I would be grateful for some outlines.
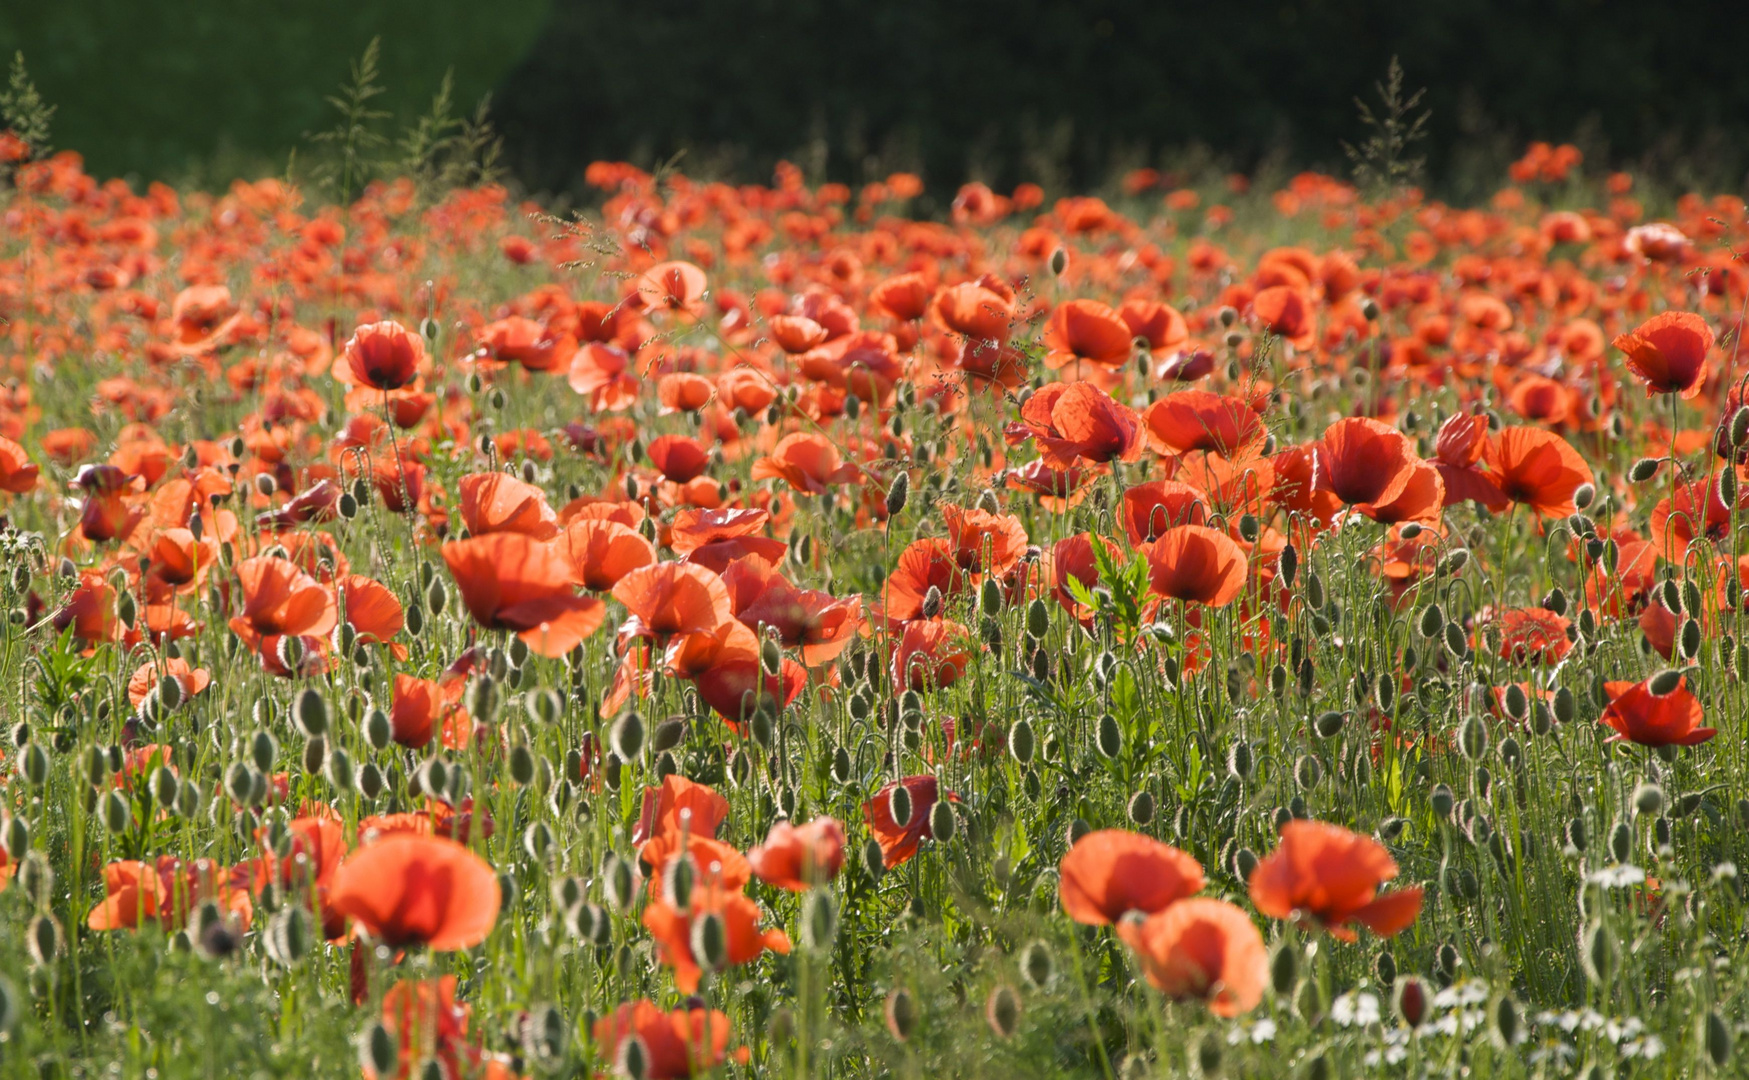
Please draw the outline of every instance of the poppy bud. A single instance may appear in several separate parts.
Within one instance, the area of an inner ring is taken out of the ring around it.
[[[20,816],[15,815],[9,820],[0,836],[0,843],[4,844],[5,852],[14,863],[22,859],[30,848],[30,832],[28,823]]]
[[[1613,931],[1602,920],[1595,920],[1581,934],[1581,957],[1582,965],[1588,978],[1601,988],[1606,988],[1612,980],[1619,958],[1619,947]]]
[[[866,875],[872,883],[878,884],[885,872],[884,853],[877,839],[870,837],[864,843],[861,853],[861,864]]]
[[[929,822],[931,836],[939,843],[949,843],[954,837],[957,830],[957,820],[952,803],[945,799],[937,801],[930,809]]]
[[[1152,821],[1155,811],[1155,799],[1151,792],[1144,790],[1135,793],[1127,803],[1127,814],[1130,820],[1139,827],[1144,827]]]
[[[622,911],[628,909],[635,900],[636,883],[634,870],[631,864],[617,855],[609,853],[602,870],[603,894],[610,904]]]
[[[1318,735],[1323,738],[1332,738],[1340,733],[1347,719],[1346,714],[1335,711],[1331,711],[1321,714],[1315,721],[1314,726]]]
[[[1114,716],[1109,713],[1101,715],[1096,734],[1096,746],[1101,755],[1108,759],[1115,759],[1123,750],[1123,733]]]
[[[615,1072],[631,1080],[648,1080],[650,1064],[650,1052],[643,1038],[635,1033],[622,1039],[616,1053]]]
[[[894,784],[889,797],[889,812],[895,826],[902,829],[910,822],[913,808],[910,792],[904,784]]]
[[[830,892],[816,889],[810,892],[804,900],[801,916],[801,935],[804,946],[813,952],[825,952],[830,950],[835,940],[838,926],[838,912],[835,900]]]
[[[1411,1030],[1417,1028],[1426,1020],[1430,1001],[1425,985],[1418,977],[1410,976],[1398,983],[1395,999],[1397,1013]]]
[[[1729,1027],[1717,1011],[1710,1011],[1704,1020],[1704,1042],[1707,1055],[1715,1067],[1722,1068],[1728,1063],[1732,1050],[1732,1034]],[[1749,410],[1740,410],[1740,414]]]
[[[1449,820],[1455,806],[1455,797],[1450,787],[1442,783],[1434,787],[1430,795],[1430,804],[1436,816],[1442,820]]]
[[[308,736],[320,736],[327,731],[329,723],[329,714],[327,702],[320,692],[312,687],[307,687],[300,692],[296,700],[293,712],[294,717],[300,729]]]
[[[302,904],[294,903],[281,908],[270,920],[265,942],[269,956],[287,968],[295,966],[309,954],[312,944],[311,918],[307,909]]]
[[[1661,813],[1665,805],[1665,796],[1661,787],[1653,783],[1643,783],[1636,788],[1633,795],[1633,802],[1638,813],[1649,816],[1655,816]]]
[[[1297,573],[1299,558],[1297,551],[1292,544],[1287,544],[1281,551],[1278,557],[1278,575],[1285,587],[1292,587]]]
[[[1609,840],[1610,852],[1615,862],[1620,863],[1626,862],[1632,851],[1632,828],[1625,822],[1618,822],[1612,827]]]
[[[400,1049],[398,1040],[379,1022],[373,1022],[362,1033],[359,1040],[360,1062],[367,1071],[377,1076],[391,1076],[397,1071]]]
[[[913,996],[904,988],[895,988],[887,997],[884,1010],[887,1028],[892,1036],[899,1042],[906,1042],[914,1031],[917,1020],[917,1012]]]
[[[1234,325],[1238,318],[1238,311],[1233,307],[1228,305],[1222,307],[1218,313],[1218,319],[1222,327],[1230,327]]]
[[[1053,276],[1060,277],[1064,274],[1067,268],[1069,259],[1066,249],[1058,246],[1052,253],[1049,260],[1049,269]]]
[[[1049,630],[1050,616],[1049,611],[1042,599],[1036,598],[1029,603],[1026,619],[1026,629],[1029,636],[1035,640],[1042,639]]]
[[[20,751],[19,770],[33,787],[40,787],[45,785],[49,776],[50,762],[47,751],[39,744],[30,741]]]
[[[38,966],[47,966],[60,954],[62,947],[62,931],[58,922],[51,916],[45,913],[37,916],[30,922],[27,935],[29,951],[33,961]]]
[[[123,591],[119,595],[116,608],[117,616],[123,624],[130,628],[134,627],[137,614],[137,608],[132,593]]]
[[[1215,1031],[1205,1031],[1198,1039],[1192,1051],[1192,1057],[1197,1074],[1206,1078],[1218,1077],[1223,1062],[1224,1050],[1222,1039]]]
[[[1316,787],[1321,780],[1323,773],[1323,766],[1316,757],[1310,754],[1300,755],[1295,764],[1294,775],[1296,784],[1304,790],[1310,790]]]
[[[1048,944],[1041,940],[1036,940],[1027,945],[1022,951],[1019,966],[1023,976],[1031,987],[1040,991],[1046,990],[1054,978],[1054,957]]]
[[[1283,996],[1291,994],[1298,980],[1299,958],[1297,949],[1292,940],[1285,940],[1278,944],[1271,955],[1269,964],[1271,985],[1276,994]]]
[[[1010,729],[1008,741],[1009,750],[1016,761],[1023,765],[1030,763],[1036,751],[1036,736],[1033,726],[1029,720],[1023,717],[1015,722]]]
[[[545,821],[537,821],[530,824],[524,832],[523,845],[530,858],[538,863],[544,863],[553,841],[552,831]]]
[[[161,807],[168,809],[174,805],[177,799],[179,784],[176,774],[166,765],[161,764],[153,771],[150,786],[153,795]]]
[[[1646,457],[1636,460],[1630,467],[1628,474],[1629,481],[1633,483],[1642,483],[1652,478],[1656,473],[1662,463],[1662,459]]]
[[[901,471],[894,476],[885,497],[885,509],[888,517],[895,517],[903,511],[908,501],[910,484],[908,473]]]
[[[1071,849],[1082,839],[1092,831],[1091,825],[1081,817],[1076,817],[1070,823],[1067,830],[1067,844]]]
[[[1384,986],[1390,986],[1395,983],[1397,976],[1397,966],[1393,955],[1388,951],[1382,951],[1375,960],[1374,971],[1380,983]]]
[[[990,1029],[1000,1038],[1007,1039],[1013,1037],[1017,1029],[1022,1009],[1021,997],[1013,988],[998,984],[992,991],[986,1003],[985,1016]]]
[[[715,912],[706,912],[693,919],[691,926],[690,947],[694,959],[704,971],[720,971],[727,963],[728,949],[726,925],[721,915]]]

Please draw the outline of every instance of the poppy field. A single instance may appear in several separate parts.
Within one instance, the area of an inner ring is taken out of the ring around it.
[[[1739,363],[1749,224],[1741,199],[1643,190],[1631,174],[1589,171],[1573,147],[1531,146],[1486,205],[1465,208],[1307,172],[1275,183],[1133,171],[1102,198],[964,185],[943,214],[913,214],[919,178],[816,185],[785,164],[768,184],[736,186],[598,162],[591,209],[554,216],[495,185],[376,180],[340,205],[276,178],[211,193],[104,181],[8,132],[0,210],[0,591],[0,1071],[13,1076],[718,1077],[1673,1077],[1738,1075],[1745,1032],[1749,805],[1749,363]]]

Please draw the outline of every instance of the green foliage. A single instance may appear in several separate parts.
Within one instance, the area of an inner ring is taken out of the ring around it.
[[[0,93],[0,121],[5,129],[28,144],[32,157],[46,156],[50,151],[50,123],[56,108],[46,103],[28,73],[23,52],[15,53],[9,69],[6,90]]]

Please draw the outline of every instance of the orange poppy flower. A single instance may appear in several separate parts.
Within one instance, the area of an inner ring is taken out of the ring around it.
[[[360,325],[343,347],[340,367],[335,372],[345,381],[384,391],[398,390],[415,380],[426,359],[423,338],[393,320]]]
[[[38,480],[40,470],[29,458],[22,446],[0,435],[0,490],[16,494],[26,493],[34,489]]]
[[[450,696],[438,682],[418,678],[404,673],[395,673],[389,715],[393,742],[412,749],[422,749],[430,744],[439,721],[452,703]]]
[[[833,485],[855,482],[862,474],[854,464],[845,463],[838,448],[826,436],[812,432],[798,432],[787,436],[780,441],[770,454],[757,460],[751,470],[751,479],[784,479],[794,490],[814,494],[823,494]]]
[[[1235,600],[1244,587],[1247,574],[1247,561],[1243,549],[1225,533],[1199,525],[1181,525],[1167,530],[1146,549],[1151,591],[1164,597],[1216,607],[1223,607]]]
[[[1443,505],[1448,507],[1462,501],[1474,501],[1497,513],[1505,510],[1511,503],[1499,489],[1493,477],[1477,468],[1487,449],[1488,420],[1486,416],[1459,413],[1447,419],[1437,434],[1434,465],[1444,484]]]
[[[746,857],[734,847],[714,838],[677,831],[654,836],[641,847],[638,858],[651,869],[651,899],[663,896],[663,883],[673,863],[683,857],[689,858],[696,872],[695,881],[728,891],[740,891],[752,878],[752,867]]]
[[[1170,480],[1157,480],[1131,486],[1125,490],[1120,508],[1120,516],[1131,548],[1140,548],[1156,539],[1170,529],[1180,525],[1202,525],[1206,523],[1208,512],[1203,493],[1190,485]]]
[[[1694,746],[1711,739],[1716,733],[1716,729],[1699,726],[1704,718],[1704,707],[1689,689],[1684,676],[1678,678],[1670,691],[1662,696],[1653,692],[1650,679],[1638,683],[1611,681],[1605,683],[1605,691],[1611,700],[1599,719],[1617,732],[1608,741],[1630,741],[1643,746],[1657,747],[1671,745]]]
[[[743,731],[742,724],[759,712],[774,714],[794,703],[806,686],[808,678],[806,669],[792,659],[784,658],[776,674],[765,672],[757,651],[723,650],[708,667],[694,676],[693,682],[701,700],[712,709],[738,734]]]
[[[1385,524],[1412,522],[1430,526],[1439,522],[1445,502],[1445,487],[1441,471],[1432,462],[1417,460],[1411,464],[1408,482],[1397,496],[1387,502],[1374,503],[1364,509],[1365,515]]]
[[[1127,324],[1106,304],[1091,299],[1075,299],[1059,305],[1052,314],[1044,330],[1043,343],[1047,351],[1043,362],[1049,370],[1059,370],[1084,362],[1109,370],[1119,367],[1130,358],[1134,336]]]
[[[1544,517],[1564,517],[1572,514],[1576,508],[1572,497],[1579,487],[1593,481],[1592,471],[1581,455],[1561,436],[1543,429],[1531,427],[1511,427],[1503,430],[1487,445],[1486,458],[1490,473],[1503,495],[1513,502],[1527,504]]]
[[[73,479],[73,485],[85,493],[85,498],[80,519],[80,532],[86,539],[101,543],[127,535],[144,516],[144,512],[129,505],[123,496],[134,489],[134,483],[123,470],[113,465],[84,465]]]
[[[442,555],[474,620],[483,627],[512,630],[538,654],[557,658],[594,633],[606,613],[602,600],[575,594],[572,584],[571,563],[551,543],[544,543],[520,533],[506,531],[443,544]]]
[[[697,440],[681,435],[672,434],[659,437],[650,443],[646,451],[651,462],[666,480],[679,484],[684,484],[706,473],[711,463],[708,448]]]
[[[701,882],[694,887],[689,908],[682,912],[662,898],[645,907],[641,922],[651,933],[660,960],[674,969],[676,987],[684,994],[696,994],[704,971],[692,951],[692,923],[707,913],[720,917],[725,931],[725,964],[730,966],[755,962],[766,949],[788,955],[792,944],[783,930],[759,930],[760,911],[755,903],[738,892],[728,891]]]
[[[692,372],[676,372],[664,375],[657,381],[657,397],[663,415],[679,412],[695,412],[709,403],[716,393],[715,385],[706,377]]]
[[[1094,545],[1098,544],[1108,559],[1115,564],[1122,564],[1122,553],[1114,541],[1094,533],[1084,532],[1065,537],[1053,544],[1044,557],[1042,578],[1063,609],[1085,626],[1090,626],[1093,613],[1091,609],[1084,607],[1069,585],[1075,581],[1090,591],[1099,584],[1100,576]]]
[[[1370,418],[1353,417],[1336,421],[1327,428],[1317,448],[1317,487],[1332,493],[1345,504],[1365,508],[1377,504],[1387,504],[1401,495],[1411,480],[1416,458],[1406,437],[1388,425]]]
[[[764,843],[747,854],[754,874],[769,885],[794,892],[804,892],[813,887],[826,884],[836,878],[844,862],[845,835],[842,825],[834,818],[823,816],[798,827],[785,819],[774,823]]]
[[[405,659],[406,647],[391,640],[402,631],[405,625],[404,607],[391,589],[379,581],[361,574],[347,574],[337,579],[337,593],[342,606],[342,620],[352,628],[361,644],[387,644],[398,659]]]
[[[548,504],[544,490],[506,473],[495,471],[465,475],[459,480],[457,508],[465,526],[475,537],[496,533],[520,533],[538,540],[550,539],[558,533],[557,516]]]
[[[1261,445],[1269,435],[1263,419],[1245,400],[1196,389],[1186,389],[1167,394],[1146,409],[1142,415],[1151,446],[1159,453],[1180,455],[1201,450],[1230,458],[1242,456]]]
[[[1731,525],[1732,509],[1724,500],[1720,487],[1720,477],[1677,481],[1673,495],[1665,495],[1654,505],[1649,522],[1657,554],[1673,562],[1681,562],[1691,545],[1704,538],[1717,542],[1724,539]],[[1739,482],[1738,506],[1749,503],[1749,489],[1742,488],[1743,470],[1738,466],[1735,479]]]
[[[1625,354],[1628,368],[1645,386],[1647,395],[1676,393],[1685,399],[1694,397],[1701,391],[1706,373],[1706,358],[1714,343],[1714,335],[1704,318],[1691,312],[1667,311],[1652,317],[1631,332],[1620,335],[1613,342],[1613,346]]]
[[[1229,1019],[1250,1011],[1261,1002],[1268,977],[1268,956],[1260,933],[1248,915],[1229,902],[1207,898],[1191,898],[1176,903],[1145,919],[1127,919],[1118,925],[1117,935],[1136,952],[1146,979],[1173,1001],[1202,1000],[1214,1015]]]
[[[637,401],[640,389],[639,381],[628,372],[632,358],[623,349],[599,342],[592,342],[574,352],[566,380],[574,392],[589,399],[591,408],[597,412],[609,412],[627,409]]]
[[[329,893],[329,906],[352,919],[378,941],[394,949],[422,945],[441,952],[468,949],[484,941],[497,921],[501,900],[499,884],[492,867],[462,844],[436,836],[396,832],[363,847],[345,859],[336,872]]]
[[[1094,926],[1115,924],[1130,910],[1152,915],[1200,891],[1205,883],[1201,865],[1185,852],[1146,836],[1123,830],[1109,829],[1091,832],[1078,841],[1062,859],[1059,869],[1059,896],[1064,912],[1077,922]]]
[[[1007,342],[1016,313],[1013,299],[993,289],[985,282],[979,281],[943,288],[937,292],[931,305],[932,317],[942,329],[971,338],[989,341]]]
[[[902,550],[891,573],[885,581],[880,615],[892,620],[912,620],[922,615],[924,602],[931,587],[937,588],[945,599],[950,599],[968,587],[968,579],[961,570],[953,545],[947,540],[939,538],[926,538],[913,541]]]
[[[1515,664],[1535,663],[1547,666],[1555,665],[1570,652],[1573,643],[1569,636],[1571,622],[1564,617],[1542,608],[1513,608],[1496,613],[1484,610],[1477,618],[1479,640],[1482,627],[1493,626],[1500,634],[1499,654],[1502,659]]]
[[[525,317],[514,316],[489,323],[476,333],[475,342],[481,354],[496,361],[520,363],[527,371],[548,372],[563,369],[567,370],[578,347],[578,341],[570,333],[554,333],[541,323]]]
[[[940,508],[957,565],[963,572],[976,575],[1006,576],[1027,554],[1028,535],[1019,517],[944,504]]]
[[[804,664],[813,668],[835,659],[854,638],[862,624],[860,597],[837,597],[819,590],[798,589],[759,556],[749,556],[729,566],[723,578],[732,595],[742,592],[746,599],[736,601],[736,618],[754,631],[772,630],[784,646],[802,648]]]
[[[1184,345],[1188,339],[1188,329],[1184,316],[1171,306],[1160,302],[1141,299],[1132,299],[1124,302],[1119,308],[1117,314],[1125,324],[1131,336],[1144,342],[1151,353],[1158,356]]]
[[[725,1061],[730,1019],[722,1011],[693,1007],[664,1012],[648,999],[622,1004],[611,1013],[595,1022],[592,1038],[608,1060],[621,1060],[626,1041],[636,1038],[643,1047],[647,1080],[681,1080],[712,1071]]]
[[[1309,349],[1316,341],[1316,318],[1313,300],[1305,289],[1291,285],[1278,285],[1260,290],[1251,301],[1251,310],[1263,328],[1283,339],[1298,349]]]
[[[620,631],[625,636],[650,636],[664,643],[674,635],[709,631],[733,617],[732,601],[720,575],[700,566],[670,562],[641,567],[622,577],[612,590],[612,596],[626,607],[631,617]]]
[[[938,783],[935,777],[926,775],[909,777],[885,785],[862,805],[865,823],[882,848],[884,865],[888,870],[901,865],[914,856],[923,839],[934,839],[929,822],[930,812],[938,799]],[[906,788],[911,800],[911,814],[903,826],[895,822],[891,809],[891,796],[894,788],[900,784]],[[956,798],[949,792],[948,799]]]
[[[208,899],[218,902],[220,909],[246,929],[252,920],[253,906],[246,890],[232,886],[230,872],[209,858],[186,862],[165,854],[152,863],[119,860],[104,867],[103,874],[106,898],[89,913],[85,924],[93,931],[136,929],[151,920],[168,933],[185,925],[191,912]]]
[[[1329,823],[1292,819],[1282,827],[1279,847],[1257,864],[1249,883],[1251,897],[1258,910],[1273,918],[1302,920],[1326,930],[1342,941],[1355,941],[1358,935],[1349,924],[1358,922],[1384,938],[1405,930],[1419,916],[1423,891],[1418,885],[1380,896],[1378,886],[1397,877],[1398,867],[1378,841]]]

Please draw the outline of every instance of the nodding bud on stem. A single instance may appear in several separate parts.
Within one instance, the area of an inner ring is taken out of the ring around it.
[[[1636,460],[1630,467],[1627,478],[1634,483],[1642,483],[1652,478],[1657,472],[1661,463],[1661,459],[1648,457]]]

